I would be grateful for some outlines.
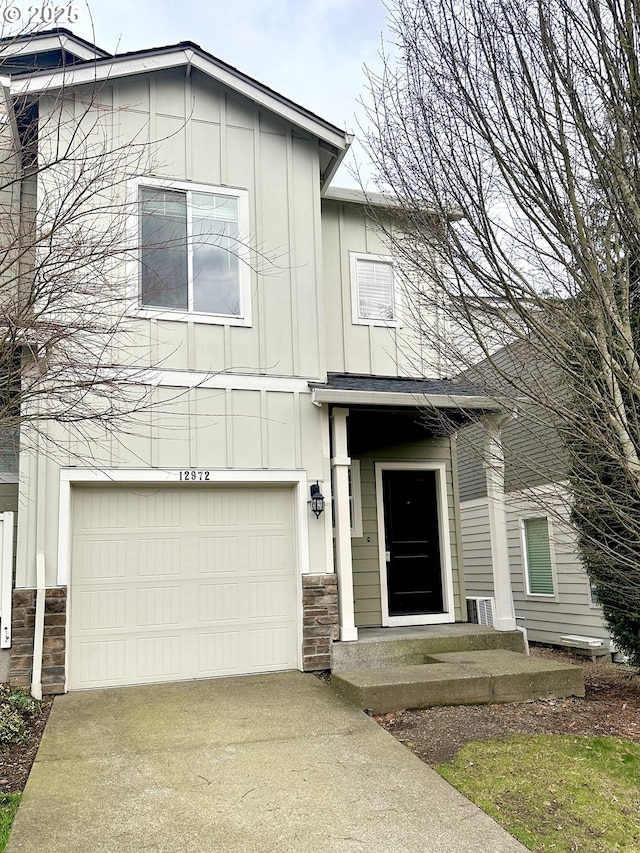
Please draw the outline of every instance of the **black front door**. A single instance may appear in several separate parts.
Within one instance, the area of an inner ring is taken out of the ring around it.
[[[438,517],[436,472],[416,470],[383,470],[382,475],[386,549],[389,616],[403,616],[443,612],[443,592]]]

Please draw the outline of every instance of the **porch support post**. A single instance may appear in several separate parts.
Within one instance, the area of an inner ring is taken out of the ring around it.
[[[505,498],[504,456],[501,432],[501,427],[511,418],[489,417],[485,424],[484,459],[487,493],[495,602],[494,627],[498,630],[507,631],[516,629],[516,623],[512,592],[508,547]]]
[[[333,455],[331,462],[333,473],[333,496],[334,502],[336,567],[338,586],[340,641],[355,641],[359,637],[355,622],[351,542],[351,531],[349,497],[349,468],[351,461],[348,455],[347,432],[347,419],[350,411],[345,408],[333,408],[331,416]]]

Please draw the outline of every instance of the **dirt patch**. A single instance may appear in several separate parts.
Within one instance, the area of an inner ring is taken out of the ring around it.
[[[640,742],[640,676],[619,665],[592,662],[588,659],[565,652],[547,648],[531,648],[532,655],[568,662],[581,667],[584,673],[586,697],[521,703],[474,706],[455,706],[403,712],[377,716],[373,718],[424,761],[432,765],[451,761],[464,743],[515,734],[570,734],[590,736],[617,736]]]
[[[37,752],[51,707],[53,698],[46,698],[41,705],[40,711],[35,714],[25,714],[24,718],[27,725],[26,733],[23,739],[16,743],[8,743],[0,744],[0,794],[22,792],[24,788]]]

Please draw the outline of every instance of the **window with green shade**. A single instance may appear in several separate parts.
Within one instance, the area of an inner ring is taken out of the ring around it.
[[[527,583],[527,594],[532,595],[539,595],[554,596],[554,586],[548,521],[546,517],[523,519],[523,537]]]

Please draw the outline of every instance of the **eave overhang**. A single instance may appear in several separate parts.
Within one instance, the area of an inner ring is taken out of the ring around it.
[[[357,406],[395,408],[432,408],[440,410],[477,411],[496,413],[504,411],[504,406],[489,396],[461,394],[440,394],[350,390],[310,385],[312,402],[316,405],[329,404],[350,407]]]
[[[344,204],[349,204],[363,206],[370,208],[376,208],[402,211],[406,206],[406,202],[393,196],[384,193],[367,191],[358,189],[338,187],[327,187],[322,196],[323,200]],[[462,212],[455,209],[444,211],[425,205],[421,210],[424,215],[435,219],[453,222],[460,221],[463,217]]]

